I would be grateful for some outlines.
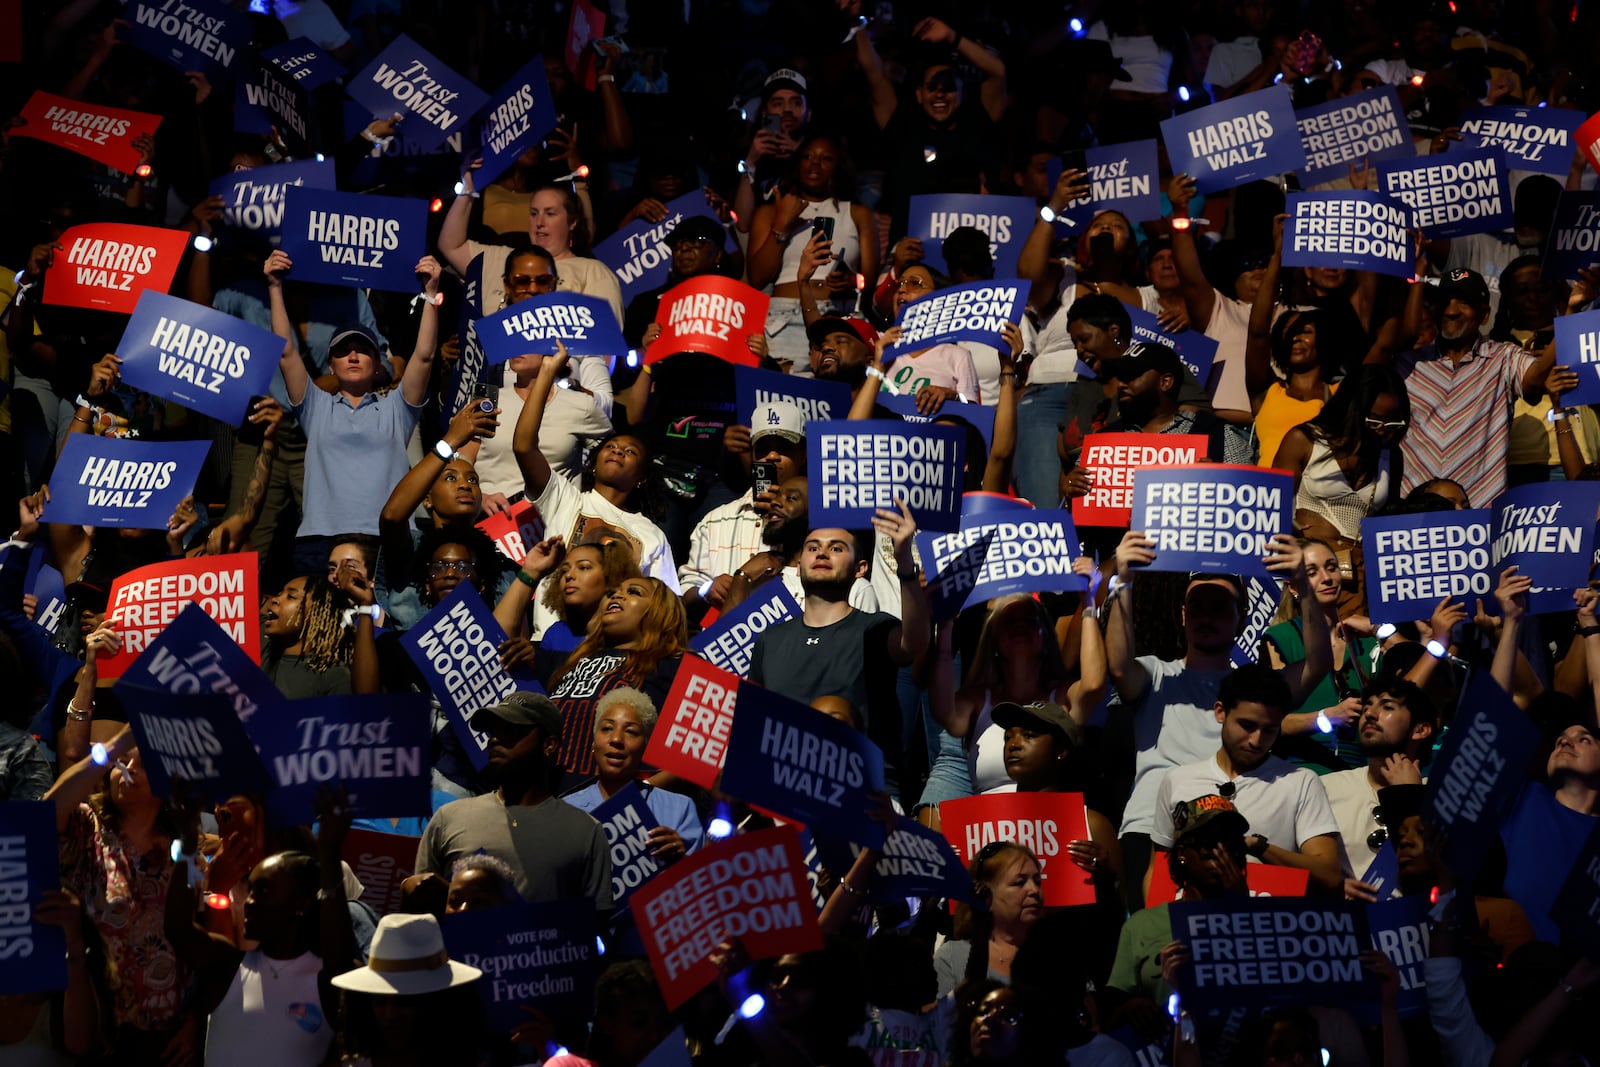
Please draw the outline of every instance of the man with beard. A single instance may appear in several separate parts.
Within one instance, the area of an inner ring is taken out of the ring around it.
[[[841,382],[851,387],[852,398],[867,380],[867,369],[873,362],[878,333],[866,319],[855,316],[841,317],[830,316],[817,319],[808,325],[807,332],[811,344],[810,363],[814,379]]]
[[[1539,352],[1530,352],[1513,343],[1489,341],[1480,332],[1490,309],[1489,289],[1482,276],[1473,270],[1452,270],[1436,287],[1429,287],[1438,332],[1434,343],[1394,357],[1393,368],[1405,382],[1413,414],[1412,426],[1401,443],[1404,464],[1403,493],[1433,479],[1449,479],[1461,485],[1471,501],[1489,501],[1506,488],[1511,423],[1515,399],[1520,394],[1531,402],[1543,395],[1543,384],[1556,359],[1554,339]],[[1413,321],[1423,295],[1419,286],[1412,294],[1406,321]],[[1368,362],[1381,362],[1387,355],[1381,347],[1368,356]]]
[[[591,816],[552,795],[552,786],[560,772],[554,757],[561,735],[561,718],[554,704],[543,694],[516,691],[500,704],[477,711],[471,719],[472,729],[490,736],[485,777],[496,786],[493,792],[448,803],[433,815],[419,843],[415,874],[435,873],[447,879],[458,859],[481,851],[505,862],[516,873],[516,889],[527,902],[535,903],[588,897],[604,925],[612,910],[610,852],[600,824]]]
[[[1270,754],[1285,715],[1295,705],[1288,685],[1279,673],[1262,664],[1247,664],[1228,675],[1221,683],[1212,715],[1221,726],[1221,747],[1209,758],[1168,769],[1158,790],[1151,841],[1157,853],[1156,862],[1174,846],[1174,828],[1171,816],[1176,799],[1211,791],[1230,800],[1251,826],[1245,849],[1254,861],[1310,871],[1311,883],[1324,892],[1341,887],[1339,826],[1329,805],[1327,794],[1315,773]]]
[[[1115,382],[1119,421],[1106,426],[1106,432],[1133,432],[1157,434],[1196,434],[1208,437],[1207,459],[1241,466],[1253,464],[1254,458],[1249,438],[1210,412],[1181,409],[1179,396],[1184,380],[1184,366],[1176,351],[1163,343],[1136,342],[1128,347],[1124,355],[1103,364],[1104,374]]]
[[[1416,684],[1399,678],[1374,682],[1363,694],[1363,710],[1358,722],[1358,742],[1368,765],[1326,775],[1322,779],[1344,843],[1345,896],[1370,902],[1377,901],[1379,889],[1360,879],[1371,866],[1380,847],[1391,837],[1393,822],[1378,800],[1379,790],[1392,786],[1422,783],[1420,759],[1431,747],[1437,718],[1432,702]]]
[[[803,474],[786,479],[776,488],[760,532],[764,548],[733,572],[733,581],[723,608],[729,611],[771,577],[777,576],[798,602],[805,596],[800,571],[802,549],[810,528],[808,511],[809,499],[808,482]],[[850,588],[849,605],[859,611],[873,613],[878,612],[878,602],[870,582],[859,577]]]
[[[866,576],[872,544],[869,535],[836,528],[812,529],[803,542],[800,555],[800,581],[804,594],[802,617],[768,628],[755,642],[748,676],[751,681],[806,704],[822,695],[840,695],[862,714],[867,735],[884,751],[887,789],[892,797],[898,790],[898,760],[903,747],[901,714],[895,686],[900,669],[927,651],[931,640],[930,607],[912,551],[916,523],[902,503],[897,511],[877,510],[872,525],[890,541],[901,591],[901,619],[881,612],[858,611],[848,602],[856,580]]]

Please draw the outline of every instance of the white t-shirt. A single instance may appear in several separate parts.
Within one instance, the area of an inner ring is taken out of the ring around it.
[[[903,396],[913,397],[924,387],[930,385],[952,389],[977,404],[981,395],[977,374],[971,354],[963,344],[942,343],[898,358],[888,368],[883,388]]]
[[[311,951],[289,960],[269,960],[259,949],[246,952],[229,989],[209,1019],[205,1050],[207,1063],[270,1067],[286,1064],[314,1064],[322,1061],[334,1038],[333,1029],[320,1004],[318,981],[323,961]]]
[[[1343,846],[1341,856],[1345,875],[1359,878],[1369,869],[1377,853],[1367,845],[1367,837],[1379,827],[1371,812],[1378,806],[1377,792],[1372,786],[1367,766],[1362,766],[1325,775],[1321,780],[1340,831]]]
[[[1339,826],[1330,807],[1326,791],[1315,773],[1270,755],[1260,766],[1233,779],[1235,808],[1249,823],[1249,833],[1266,837],[1269,842],[1298,852],[1305,842],[1320,835],[1339,834]],[[1172,812],[1174,804],[1218,793],[1219,785],[1227,781],[1214,752],[1209,758],[1168,769],[1158,790],[1152,844],[1171,849],[1173,838]]]
[[[1163,93],[1168,90],[1174,54],[1159,46],[1152,36],[1121,36],[1111,34],[1103,22],[1098,22],[1086,33],[1089,38],[1108,41],[1115,56],[1131,77],[1131,82],[1115,82],[1117,89],[1140,93]]]
[[[577,391],[557,388],[546,405],[540,427],[539,448],[555,475],[569,478],[578,477],[585,440],[605,437],[611,433],[612,425],[587,395]],[[500,493],[507,496],[524,491],[524,478],[512,448],[513,432],[525,402],[508,381],[500,390],[498,401],[501,412],[495,436],[481,441],[475,465],[484,494]]]
[[[1104,1034],[1096,1033],[1085,1044],[1066,1050],[1066,1062],[1069,1067],[1138,1067],[1138,1062],[1130,1051],[1119,1042]]]
[[[1134,833],[1151,834],[1155,823],[1155,806],[1163,770],[1212,757],[1220,745],[1221,728],[1213,713],[1219,685],[1232,670],[1190,670],[1182,660],[1163,661],[1148,655],[1137,660],[1149,676],[1149,687],[1133,705],[1136,754],[1134,783],[1118,836]]]
[[[1241,81],[1263,62],[1258,37],[1241,36],[1232,41],[1217,43],[1213,48],[1203,79],[1209,85],[1216,89],[1225,89]]]
[[[1028,373],[1028,384],[1039,384],[1077,381],[1078,375],[1076,369],[1078,355],[1068,332],[1067,315],[1076,298],[1077,292],[1076,270],[1069,261],[1062,261],[1063,277],[1059,293],[1060,302],[1056,310],[1037,331],[1031,350],[1035,352],[1035,359]]]

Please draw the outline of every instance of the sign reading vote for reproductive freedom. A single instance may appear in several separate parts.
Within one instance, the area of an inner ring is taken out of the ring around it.
[[[142,152],[131,143],[140,136],[153,135],[163,119],[160,115],[102,106],[36,90],[18,115],[21,123],[8,130],[10,136],[36,139],[77,153],[125,174],[132,174],[142,161]]]
[[[1266,543],[1273,535],[1292,531],[1293,476],[1286,472],[1231,465],[1209,465],[1195,468],[1141,470],[1135,474],[1131,528],[1141,530],[1153,543],[1155,557],[1148,569],[1160,571],[1264,574]]]
[[[1600,402],[1600,309],[1555,318],[1555,336],[1559,365],[1575,370],[1579,377],[1579,385],[1560,396],[1564,407],[1579,407]]]
[[[590,812],[600,824],[610,850],[613,907],[619,912],[624,910],[632,893],[662,869],[662,863],[651,854],[649,833],[661,824],[645,803],[643,794],[638,785],[631,782]]]
[[[1020,324],[1028,293],[1028,284],[1015,280],[974,282],[950,287],[902,306],[894,325],[901,330],[899,338],[884,351],[886,360],[918,351],[937,344],[971,341],[997,348],[1007,347],[1002,332],[1007,323]]]
[[[1487,508],[1465,511],[1432,512],[1421,514],[1363,518],[1361,528],[1369,616],[1374,624],[1410,622],[1430,618],[1443,597],[1451,597],[1471,606],[1475,597],[1490,599],[1495,580],[1490,571],[1491,514]]]
[[[760,360],[749,348],[749,336],[763,331],[770,298],[756,289],[730,278],[713,275],[701,275],[684,281],[661,296],[656,319],[662,333],[646,350],[644,361],[648,364],[681,352],[703,352],[735,365],[756,366]]]
[[[775,400],[794,404],[808,422],[846,419],[852,400],[849,386],[842,382],[797,377],[792,375],[741,366],[734,369],[737,419],[741,425],[750,425],[756,408]]]
[[[1426,786],[1424,820],[1444,833],[1446,863],[1458,878],[1469,879],[1477,873],[1498,833],[1503,818],[1516,803],[1525,780],[1530,757],[1540,740],[1540,731],[1486,671],[1472,672],[1461,698],[1455,722],[1451,724],[1434,759]]]
[[[233,67],[241,49],[248,45],[252,32],[251,17],[214,0],[132,0],[124,9],[126,41],[182,72],[201,71],[216,75]]]
[[[98,674],[103,679],[120,677],[193,603],[226,637],[234,642],[251,663],[259,663],[260,602],[257,579],[257,557],[253,552],[228,555],[166,561],[128,571],[113,581],[108,600],[107,621],[113,623],[123,642],[118,654],[98,659]],[[222,662],[222,653],[208,654],[203,648],[217,636],[216,629],[184,627],[175,638],[174,652],[198,668],[212,660]],[[155,672],[159,660],[151,660],[147,668]],[[167,688],[166,679],[154,688]]]
[[[1159,324],[1158,316],[1141,308],[1128,306],[1124,308],[1130,316],[1134,340],[1157,343],[1173,348],[1182,363],[1202,386],[1208,381],[1219,346],[1217,341],[1196,330],[1190,329],[1174,332],[1163,329]]]
[[[685,656],[662,705],[659,719],[646,748],[643,760],[650,765],[677,775],[704,788],[713,788],[724,764],[732,722],[739,695],[740,677],[694,656]]]
[[[252,168],[223,175],[212,182],[208,191],[210,195],[221,196],[223,201],[223,221],[228,227],[274,237],[280,233],[283,219],[285,190],[292,185],[331,190],[337,187],[333,161],[312,159]]]
[[[225,696],[235,717],[246,723],[258,711],[285,699],[257,664],[198,603],[190,601],[121,673],[121,680],[129,685],[176,694],[193,693],[213,693]],[[255,573],[253,565],[249,575],[253,586]],[[252,595],[250,605],[257,603]]]
[[[528,1004],[558,1018],[585,1016],[590,1008],[593,985],[599,969],[596,918],[591,902],[583,898],[530,905],[519,901],[507,908],[469,910],[446,915],[440,923],[448,958],[482,970],[483,976],[475,983],[483,1006],[485,1024],[500,1036],[529,1021]]]
[[[739,713],[733,720],[721,790],[819,831],[825,831],[875,849],[884,843],[884,826],[868,817],[868,793],[884,789],[883,752],[861,731],[780,694],[745,681],[739,685]]]
[[[62,926],[38,922],[34,913],[45,893],[60,888],[58,846],[54,802],[14,800],[0,803],[0,901],[5,901],[4,922],[0,927],[0,995],[40,992],[67,988],[68,982],[67,950]]]
[[[148,289],[142,295],[117,347],[121,378],[132,387],[169,400],[233,426],[243,423],[251,397],[266,394],[284,348],[282,339],[267,330],[220,311]]]
[[[1014,842],[1028,848],[1040,862],[1044,905],[1050,907],[1092,904],[1096,900],[1091,874],[1071,861],[1067,848],[1071,840],[1089,840],[1086,805],[1081,793],[1002,793],[963,798],[941,803],[942,831],[966,865],[985,847],[996,842]]]
[[[1300,171],[1301,184],[1307,187],[1346,178],[1351,167],[1364,167],[1367,161],[1416,156],[1416,151],[1403,107],[1394,86],[1383,85],[1366,91],[1297,110],[1295,115],[1307,161]]]
[[[210,446],[210,441],[148,442],[72,433],[58,460],[45,513],[47,522],[164,530],[179,503],[190,494]]]
[[[507,636],[472,583],[463,582],[437,607],[401,637],[401,644],[438,701],[452,728],[475,768],[481,771],[487,765],[489,737],[470,728],[470,719],[477,711],[500,703],[518,689],[517,681],[502,668],[498,649]]]
[[[1573,610],[1572,590],[1584,583],[1593,559],[1595,517],[1600,506],[1600,484],[1589,482],[1553,482],[1526,485],[1505,490],[1492,502],[1494,539],[1491,552],[1492,571],[1498,576],[1506,566],[1517,566],[1520,574],[1534,582],[1527,595],[1528,611],[1538,614]]]
[[[1066,510],[1037,510],[1015,503],[993,507],[988,494],[967,494],[959,533],[918,536],[919,553],[930,579],[930,597],[950,599],[962,604],[973,604],[1017,592],[1039,593],[1086,589],[1086,580],[1072,571],[1072,563],[1081,550],[1071,516]],[[977,571],[964,574],[959,568],[951,572],[951,563],[986,538],[989,546]]]
[[[1411,225],[1431,239],[1456,237],[1511,228],[1513,219],[1508,159],[1497,149],[1458,150],[1411,160],[1388,160],[1377,164],[1378,190],[1391,200],[1405,203],[1411,210]]]
[[[1161,191],[1159,187],[1159,146],[1155,138],[1089,148],[1084,152],[1091,185],[1089,197],[1069,202],[1063,214],[1074,219],[1086,221],[1099,211],[1116,210],[1136,223],[1161,217]],[[1053,157],[1047,165],[1047,175],[1052,191],[1063,168],[1061,157]]]
[[[1298,129],[1289,87],[1279,85],[1259,90],[1164,120],[1161,124],[1162,142],[1166,145],[1173,172],[1193,176],[1198,193],[1210,193],[1304,167],[1306,160],[1301,140],[1293,134]]]
[[[258,748],[273,785],[267,794],[267,812],[274,825],[291,826],[309,824],[315,819],[314,800],[319,786],[346,787],[353,816],[371,818],[426,816],[431,813],[430,769],[431,733],[428,695],[417,693],[332,696],[289,700],[275,714],[256,716],[249,725],[250,736]]]
[[[386,119],[399,112],[403,117],[397,128],[397,138],[417,152],[428,152],[454,133],[490,99],[468,78],[454,71],[403,33],[363,71],[346,84],[348,95],[369,110],[373,117]]]
[[[183,779],[196,795],[219,803],[239,794],[258,793],[267,788],[267,777],[248,734],[225,693],[174,693],[159,689],[147,689],[121,681],[116,684],[116,692],[127,712],[152,791],[159,797],[171,795],[173,779]]]
[[[489,97],[475,121],[476,149],[475,155],[483,161],[474,175],[474,186],[480,189],[492,182],[512,166],[520,155],[535,144],[556,125],[558,116],[541,57],[535,57],[514,74]]]
[[[754,644],[757,637],[771,627],[800,616],[801,612],[799,605],[782,580],[778,579],[765,582],[731,610],[721,613],[713,625],[703,630],[689,641],[691,650],[709,662],[742,677],[748,675]]]
[[[1087,526],[1128,527],[1132,515],[1134,475],[1144,468],[1187,466],[1205,460],[1210,440],[1204,435],[1154,435],[1142,433],[1099,433],[1085,436],[1079,462],[1088,471],[1091,487],[1089,493],[1072,499],[1072,512],[1075,523]]]
[[[69,228],[59,239],[59,247],[46,274],[44,303],[131,314],[145,289],[168,290],[188,242],[187,232],[120,223],[94,223]]]
[[[1327,267],[1370,271],[1408,278],[1413,275],[1415,262],[1408,224],[1408,208],[1376,192],[1351,190],[1294,195],[1287,201],[1290,215],[1283,234],[1283,262],[1284,266]]]
[[[309,92],[337,78],[344,73],[343,63],[308,38],[298,37],[261,52],[261,56],[289,75]]]
[[[1371,945],[1363,903],[1312,898],[1229,897],[1225,899],[1174,902],[1170,907],[1173,938],[1188,945],[1188,960],[1180,966],[1179,981],[1185,1006],[1194,1014],[1242,1006],[1261,1008],[1310,1004],[1347,1008],[1377,998],[1377,988],[1358,958]]]
[[[711,844],[668,869],[632,895],[631,907],[668,1009],[674,1010],[718,977],[711,957],[721,942],[737,937],[752,960],[820,949],[822,944],[799,837],[793,827],[780,827],[731,837]]]
[[[292,279],[338,285],[358,285],[393,291],[412,292],[421,288],[413,269],[426,251],[426,204],[420,200],[357,194],[295,186],[285,190],[280,247],[293,260]]]
[[[811,527],[867,528],[878,510],[896,511],[898,500],[906,504],[920,529],[944,532],[959,530],[965,467],[965,439],[959,428],[931,424],[912,426],[895,422],[869,420],[843,423],[813,424],[807,434],[807,461],[813,488],[810,499]]]
[[[996,277],[1015,277],[1022,246],[1031,231],[1038,212],[1038,206],[1032,197],[971,194],[914,195],[909,202],[906,236],[921,239],[924,261],[943,273],[947,271],[942,249],[943,242],[957,228],[975,228],[989,238],[989,248]]]
[[[1576,280],[1583,269],[1600,266],[1600,191],[1564,191],[1560,198],[1550,232],[1544,268],[1547,274],[1566,281]],[[1575,404],[1579,402],[1564,396],[1563,403]],[[1556,319],[1558,328],[1565,318]]]
[[[624,304],[629,303],[638,294],[665,284],[671,267],[672,251],[665,240],[681,222],[690,217],[705,217],[721,223],[703,191],[697,189],[664,204],[667,215],[659,222],[637,219],[594,247],[594,256],[613,270],[621,285]]]
[[[1459,125],[1463,143],[1473,147],[1498,149],[1506,153],[1513,168],[1565,177],[1571,165],[1576,148],[1575,134],[1585,119],[1584,112],[1562,108],[1500,106],[1474,108],[1462,115]]]
[[[498,364],[519,356],[555,354],[557,341],[561,342],[571,356],[616,356],[628,350],[615,314],[608,300],[597,296],[562,292],[535,294],[501,311],[478,320],[477,331],[488,364]]]

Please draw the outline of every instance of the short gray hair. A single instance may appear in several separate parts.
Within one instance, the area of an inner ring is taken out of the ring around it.
[[[601,717],[609,707],[615,704],[624,704],[636,712],[647,737],[650,735],[658,718],[658,712],[652,700],[647,694],[636,688],[624,686],[609,690],[597,700],[594,727],[597,732]]]

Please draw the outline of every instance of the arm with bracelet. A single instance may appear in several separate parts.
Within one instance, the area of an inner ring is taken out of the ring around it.
[[[413,552],[410,529],[411,517],[449,464],[458,461],[471,464],[460,451],[469,441],[495,435],[499,410],[490,403],[490,410],[485,411],[482,406],[487,400],[473,399],[453,418],[443,434],[394,488],[378,517],[384,556],[402,569],[409,566]]]

